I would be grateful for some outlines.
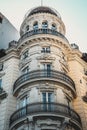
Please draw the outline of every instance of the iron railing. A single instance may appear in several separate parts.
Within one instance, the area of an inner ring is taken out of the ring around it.
[[[45,70],[35,70],[37,71],[32,71],[21,76],[15,81],[13,88],[13,92],[21,85],[27,82],[28,80],[29,82],[33,79],[34,80],[42,80],[43,77],[43,80],[46,79],[48,80],[49,79],[55,80],[59,82],[67,83],[68,87],[69,85],[75,92],[75,85],[73,81],[70,77],[63,73],[58,71],[52,70],[49,71]]]
[[[28,37],[33,36],[31,35],[44,34],[48,34],[58,36],[61,38],[62,38],[67,42],[69,43],[66,37],[62,34],[54,30],[50,29],[45,29],[41,28],[41,29],[32,30],[28,32],[27,31],[24,35],[23,34],[19,40],[19,44],[20,43],[25,39]]]
[[[57,116],[62,116],[67,117],[79,124],[81,127],[81,121],[79,116],[75,111],[71,109],[67,106],[62,104],[54,103],[32,103],[34,104],[29,104],[22,108],[14,112],[10,118],[10,126],[16,121],[22,118],[22,119],[29,115],[33,114],[37,114],[37,115],[45,112],[46,114],[49,113],[52,115],[52,114],[56,114],[56,116],[59,115]]]

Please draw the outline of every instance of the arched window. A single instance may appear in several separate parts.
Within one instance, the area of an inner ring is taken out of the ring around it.
[[[38,22],[35,22],[33,25],[33,29],[35,30],[38,29]]]
[[[48,27],[48,22],[46,21],[44,22],[42,22],[42,29],[47,29]]]
[[[56,25],[54,24],[53,23],[51,29],[54,30],[56,30]]]

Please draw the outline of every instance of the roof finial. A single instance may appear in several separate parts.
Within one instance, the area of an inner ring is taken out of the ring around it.
[[[43,0],[41,0],[41,6],[43,6]]]

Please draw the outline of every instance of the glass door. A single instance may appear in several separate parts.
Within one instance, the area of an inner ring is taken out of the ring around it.
[[[51,65],[49,64],[47,64],[47,76],[49,77],[51,73]]]
[[[52,97],[53,93],[49,92],[43,92],[42,95],[43,106],[43,110],[46,111],[51,111],[51,105],[52,99],[53,95]]]
[[[47,77],[51,76],[51,64],[44,64],[44,76],[48,76]]]

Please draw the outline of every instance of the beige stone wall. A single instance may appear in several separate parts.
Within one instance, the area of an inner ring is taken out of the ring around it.
[[[45,13],[46,14],[42,13],[38,13],[40,14],[36,14],[34,15],[29,17],[23,21],[22,25],[20,30],[22,30],[19,32],[23,32],[24,35],[27,31],[26,30],[26,26],[29,25],[29,31],[33,30],[33,24],[36,22],[38,22],[38,28],[42,28],[42,22],[47,21],[48,23],[48,28],[51,29],[52,25],[52,24],[56,24],[57,31],[65,35],[66,30],[65,32],[65,26],[62,20],[59,18],[55,16],[48,13],[47,14]]]
[[[76,54],[78,54],[75,50],[72,55],[70,55],[68,63],[69,67],[69,75],[71,76],[75,83],[76,90],[77,96],[75,100],[74,98],[73,104],[75,111],[80,115],[82,123],[83,129],[83,130],[87,130],[87,104],[83,101],[82,97],[84,96],[87,91],[87,87],[86,80],[84,80],[85,74],[84,75],[84,70],[85,66],[87,69],[87,63],[83,61],[79,55]]]
[[[2,100],[0,104],[0,130],[8,130],[9,128],[9,119],[11,115],[14,111],[15,109],[16,111],[16,99],[13,95],[13,84],[15,80],[16,80],[18,76],[18,70],[19,72],[18,67],[19,60],[15,58],[11,58],[5,61],[4,62],[4,73],[5,73],[2,78],[2,86],[5,91],[6,91],[7,95],[8,95],[6,99]]]

